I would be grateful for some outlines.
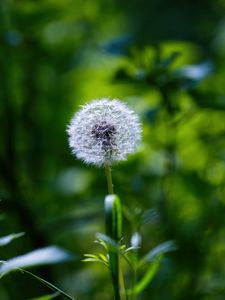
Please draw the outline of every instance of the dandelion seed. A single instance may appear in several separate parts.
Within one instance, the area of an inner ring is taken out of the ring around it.
[[[106,164],[111,165],[115,162],[125,160],[128,154],[133,153],[136,149],[141,139],[141,128],[138,117],[134,112],[119,100],[112,100],[106,98],[98,100],[95,100],[84,106],[75,114],[70,123],[67,130],[69,137],[69,144],[73,153],[78,158],[89,164],[100,166],[102,166]]]

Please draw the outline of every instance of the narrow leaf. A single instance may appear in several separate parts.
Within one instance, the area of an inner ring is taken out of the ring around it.
[[[75,298],[74,298],[63,291],[54,285],[45,280],[38,276],[26,270],[19,268],[17,268],[17,270],[21,270],[20,271],[29,275],[33,277],[39,281],[52,290],[59,293],[59,294],[63,296],[67,299],[71,300],[75,300]]]
[[[96,236],[98,239],[106,243],[108,249],[109,247],[110,249],[111,250],[115,252],[118,252],[119,248],[119,246],[117,242],[112,238],[106,235],[101,233],[97,233]]]
[[[106,225],[106,234],[110,237],[116,241],[119,241],[121,237],[122,233],[122,213],[120,201],[119,197],[116,195],[107,195],[105,199],[105,205]]]
[[[84,254],[85,258],[81,261],[86,262],[98,262],[104,264],[107,268],[108,266],[108,261],[105,255],[101,254],[98,254],[98,257],[97,255],[89,254]]]
[[[35,250],[26,254],[16,257],[13,258],[7,261],[7,263],[3,264],[0,268],[0,275],[3,276],[7,273],[12,271],[18,268],[26,268],[41,265],[58,263],[67,261],[71,259],[73,259],[72,258],[71,254],[70,254],[64,250],[56,246],[49,246],[51,247],[47,247]]]
[[[0,246],[4,246],[8,244],[13,241],[13,240],[18,238],[24,235],[26,233],[20,232],[22,233],[11,234],[0,238]]]
[[[120,201],[119,197],[113,194],[106,196],[105,201],[105,207],[106,229],[106,235],[100,235],[100,238],[106,242],[111,247],[108,247],[109,261],[109,265],[111,273],[113,284],[115,299],[120,299],[120,285],[119,254],[119,249],[118,245],[122,235],[122,213]]]
[[[141,292],[149,285],[157,271],[158,271],[160,265],[161,259],[162,261],[162,256],[161,256],[150,265],[145,273],[145,274],[142,278],[135,286],[132,291],[128,291],[128,293],[133,294],[138,294]]]
[[[142,259],[139,264],[139,266],[141,266],[149,262],[153,261],[159,256],[165,253],[177,250],[177,247],[174,241],[170,240],[171,241],[167,241],[163,243],[162,243],[149,251]]]

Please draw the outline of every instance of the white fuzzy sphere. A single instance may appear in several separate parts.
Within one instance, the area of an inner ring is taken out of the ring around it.
[[[86,163],[101,166],[108,164],[112,166],[113,162],[125,160],[128,154],[134,152],[141,139],[141,126],[137,115],[129,108],[125,104],[118,100],[112,100],[106,98],[98,100],[95,100],[85,105],[75,114],[70,123],[67,130],[69,137],[69,144],[74,154]]]

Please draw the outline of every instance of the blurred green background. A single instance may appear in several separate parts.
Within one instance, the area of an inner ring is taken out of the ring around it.
[[[127,161],[114,166],[113,175],[116,193],[120,195],[125,209],[124,228],[126,245],[129,245],[133,233],[137,231],[143,237],[139,255],[147,253],[149,249],[166,240],[177,240],[178,250],[166,255],[154,279],[138,299],[155,300],[221,300],[225,298],[225,0],[123,0],[38,0],[0,0],[0,176],[0,236],[23,231],[25,236],[0,249],[0,257],[5,260],[44,246],[57,245],[74,254],[74,260],[63,264],[32,269],[37,274],[61,287],[79,300],[97,299],[112,300],[112,289],[109,275],[104,266],[80,262],[84,253],[98,252],[98,247],[93,243],[96,232],[104,232],[104,216],[103,203],[106,192],[106,184],[103,170],[87,166],[74,158],[68,147],[66,127],[74,112],[83,104],[92,99],[104,97],[119,98],[126,102],[139,114],[143,124],[143,142],[137,154],[131,155]],[[0,280],[0,300],[25,300],[37,297],[50,292],[34,280],[20,273],[13,273]]]

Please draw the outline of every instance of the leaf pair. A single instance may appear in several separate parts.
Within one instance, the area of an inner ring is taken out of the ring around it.
[[[53,299],[60,295],[70,300],[75,300],[75,299],[54,285],[45,280],[38,276],[24,269],[24,268],[42,265],[63,262],[72,259],[72,255],[60,248],[56,246],[47,247],[35,250],[20,256],[12,258],[7,261],[0,261],[1,264],[0,269],[0,278],[13,271],[20,271],[24,274],[26,274],[33,277],[56,293],[40,297],[32,300],[48,300]],[[17,238],[21,237],[25,233],[20,233],[16,234],[11,234],[7,236],[0,238],[0,246],[4,246],[8,244]]]

